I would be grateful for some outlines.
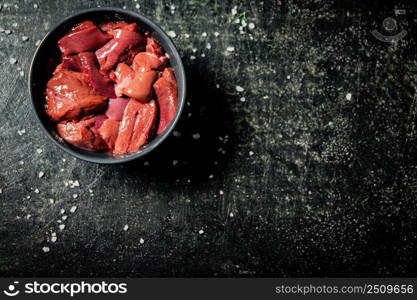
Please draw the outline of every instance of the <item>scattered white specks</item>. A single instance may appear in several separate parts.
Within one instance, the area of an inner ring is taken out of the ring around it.
[[[55,232],[52,232],[51,235],[52,237],[56,237],[57,236]]]
[[[31,197],[32,196],[28,195],[27,194],[26,199],[30,199]]]
[[[186,33],[185,35],[184,33],[184,36],[187,40],[190,36],[190,35]]]
[[[42,250],[45,254],[46,253],[50,252],[50,248],[46,246],[42,248]]]
[[[240,19],[238,17],[234,22],[237,24],[241,23],[240,22]]]
[[[5,30],[4,33],[8,35],[9,35],[13,32],[10,30]]]
[[[21,77],[24,77],[24,71],[20,71],[20,73],[19,73]]]
[[[254,152],[253,151],[249,151],[249,156],[253,156],[254,154]]]
[[[346,95],[346,99],[350,101],[352,97],[352,95],[353,94],[349,93],[347,94]]]
[[[145,166],[149,166],[149,161],[145,161],[143,165]]]
[[[201,137],[199,133],[194,134],[192,135],[193,139],[199,139]]]
[[[127,226],[126,224],[123,228],[124,231],[127,231],[129,228],[128,224]]]
[[[220,190],[219,193],[221,195],[225,194],[224,193],[223,190]]]
[[[41,154],[43,151],[43,149],[40,148],[35,151],[39,154]]]
[[[72,188],[79,187],[80,185],[79,181],[78,180],[72,181],[74,180],[69,180],[68,183],[71,189]]]
[[[22,41],[24,41],[24,42],[29,40],[29,37],[25,36],[22,36]]]
[[[211,49],[211,47],[212,47],[210,43],[207,43],[206,46],[207,49]]]
[[[42,171],[41,170],[38,174],[38,178],[40,178],[44,177],[45,173]]]
[[[62,222],[63,221],[59,219],[58,218],[57,223],[61,224]]]
[[[65,229],[66,225],[65,224],[61,224],[60,223],[59,228],[61,231]]]
[[[251,30],[253,30],[255,28],[255,24],[251,22],[248,24],[248,28]]]
[[[67,220],[68,216],[67,215],[63,215],[62,218],[63,221]]]
[[[216,84],[216,88],[219,89],[220,87],[220,85],[218,84]]]
[[[39,6],[38,4],[34,4],[33,6],[36,10]]]
[[[19,161],[20,166],[21,165],[24,165],[24,161]]]
[[[288,79],[291,79],[291,76],[289,75],[288,74],[286,78]]]
[[[144,242],[145,242],[143,238],[139,238],[141,239],[139,240],[140,244],[144,244]]]
[[[237,6],[234,6],[231,11],[231,12],[233,16],[237,14]]]
[[[205,57],[205,54],[203,53],[202,52],[201,57]]]
[[[245,102],[246,101],[245,97],[241,97],[240,100],[241,102]]]
[[[64,214],[65,213],[65,209],[61,209],[60,212],[60,214]]]
[[[178,137],[182,136],[181,135],[181,133],[177,131],[173,131],[173,136]]]
[[[214,32],[214,36],[217,37],[221,34],[218,32]]]
[[[196,48],[192,48],[192,52],[195,53],[197,52],[197,49]]]
[[[237,92],[243,92],[244,90],[244,88],[238,85],[235,87],[235,88]]]
[[[204,234],[204,230],[202,229],[200,229],[198,233],[201,235]]]
[[[56,236],[52,236],[51,238],[51,242],[54,243],[57,241],[57,237]]]
[[[234,213],[233,215],[232,211],[229,215],[230,217],[234,217]]]
[[[9,61],[10,64],[16,64],[17,63],[17,59],[13,58],[10,58]]]
[[[212,175],[211,173],[208,177],[209,179],[213,179],[214,177],[213,173]]]
[[[170,6],[171,14],[174,14],[175,12],[176,7],[174,6],[176,5],[172,4]]]
[[[195,60],[196,58],[196,56],[190,56],[190,60]]]
[[[26,219],[30,219],[31,217],[31,215],[29,213],[26,217]]]
[[[202,35],[202,37],[207,37],[207,33],[205,32],[203,32]]]
[[[18,130],[18,134],[21,136],[26,133],[26,130],[24,129],[20,130]]]
[[[37,40],[35,44],[37,46],[39,46],[41,44],[41,40]]]
[[[231,46],[229,46],[225,49],[230,52],[231,52],[235,51],[235,47]]]
[[[173,160],[172,162],[173,166],[176,166],[178,164],[178,160]]]
[[[135,8],[136,6],[136,9],[140,9],[140,4],[136,4]]]
[[[37,195],[38,194],[40,193],[39,189],[36,188],[34,191]]]
[[[73,198],[75,199],[78,198],[78,194],[73,194]]]
[[[49,204],[54,204],[54,199],[50,198],[48,200]]]
[[[74,213],[77,209],[77,206],[72,206],[70,209],[70,213]]]
[[[173,31],[168,31],[168,35],[172,38],[175,38],[176,37],[176,33]]]

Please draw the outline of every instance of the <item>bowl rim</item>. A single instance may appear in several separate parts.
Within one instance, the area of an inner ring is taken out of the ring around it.
[[[37,47],[30,62],[29,74],[27,82],[32,106],[32,108],[41,127],[51,141],[62,150],[71,155],[79,159],[90,162],[100,164],[117,164],[124,163],[141,158],[159,146],[171,133],[178,122],[184,108],[186,97],[186,77],[184,68],[181,57],[173,41],[161,27],[142,14],[124,9],[112,7],[101,7],[99,8],[92,8],[79,11],[66,17],[53,25],[43,38]],[[160,135],[158,140],[155,139],[139,152],[131,154],[125,157],[115,158],[110,157],[106,158],[94,157],[90,157],[71,148],[65,146],[58,141],[45,126],[35,105],[35,100],[32,91],[32,83],[34,75],[34,64],[44,43],[48,38],[56,29],[75,18],[93,12],[114,12],[123,15],[129,15],[135,18],[138,18],[140,22],[144,23],[160,36],[170,47],[172,50],[171,56],[175,57],[179,76],[183,79],[178,87],[178,91],[183,90],[182,97],[178,99],[179,105],[176,114],[174,118],[164,132]]]

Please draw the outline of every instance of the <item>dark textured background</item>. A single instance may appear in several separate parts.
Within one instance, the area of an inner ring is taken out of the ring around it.
[[[147,1],[1,1],[0,19],[0,146],[0,275],[7,276],[354,276],[416,276],[417,202],[416,120],[417,116],[416,1],[389,3],[362,1]],[[38,125],[31,110],[26,83],[28,65],[37,43],[54,23],[74,12],[99,5],[121,7],[142,13],[176,34],[174,39],[184,60],[189,82],[189,102],[177,130],[182,136],[169,138],[162,147],[144,159],[130,164],[114,166],[97,165],[74,159],[50,144]],[[397,43],[388,44],[379,41],[370,33],[374,28],[389,36],[398,32],[384,32],[381,21],[392,16],[398,23],[397,31],[406,30],[408,34]],[[231,11],[236,4],[238,13],[244,13],[256,28],[240,33]],[[65,230],[58,229],[61,209],[65,209]],[[79,180],[80,187],[65,186],[69,180]],[[49,241],[53,232],[58,236],[55,243]],[[244,92],[236,92],[236,85],[243,86]],[[75,214],[69,211],[72,206],[78,206]],[[228,46],[236,47],[234,52],[226,51]],[[41,249],[50,246],[50,253]]]

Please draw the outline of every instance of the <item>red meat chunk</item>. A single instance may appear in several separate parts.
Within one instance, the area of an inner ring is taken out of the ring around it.
[[[177,107],[178,99],[177,88],[177,84],[174,73],[172,68],[166,68],[163,72],[161,77],[157,80],[153,86],[158,101],[160,113],[160,119],[157,134],[161,134],[168,126],[172,120],[175,116]]]
[[[84,149],[91,150],[100,151],[107,150],[107,145],[105,141],[94,131],[95,117],[79,121],[72,121],[64,123],[59,123],[57,126],[57,130],[59,134],[64,140],[73,145]]]
[[[148,142],[153,130],[155,122],[157,110],[155,101],[151,101],[145,104],[132,99],[131,99],[125,109],[122,121],[121,121],[117,138],[115,143],[114,154],[123,154],[139,150],[144,145]]]
[[[111,69],[116,66],[118,62],[126,61],[130,62],[143,45],[143,37],[138,33],[131,31],[123,29],[115,29],[114,32],[114,38],[106,44],[101,48],[96,51],[96,55],[98,59],[102,71],[107,71]]]
[[[156,79],[158,75],[156,71],[149,70],[142,72],[134,72],[130,67],[125,64],[119,64],[115,72],[116,82],[116,95],[119,96],[125,95],[140,101],[145,102],[149,101],[152,95],[152,86]]]
[[[83,52],[79,54],[82,70],[87,76],[91,85],[102,95],[106,97],[112,98],[116,97],[113,83],[110,78],[106,75],[100,73],[99,69],[99,65],[96,57],[94,53],[90,52]]]
[[[123,120],[122,119],[125,108],[129,101],[130,100],[126,98],[122,98],[118,97],[120,98],[111,99],[109,100],[109,104],[108,108],[105,113],[105,114],[108,118],[117,121]]]
[[[96,25],[89,21],[87,21],[80,24],[76,27],[68,34],[66,35],[58,41],[58,45],[61,51],[65,55],[77,53],[85,51],[96,50],[108,42],[112,37],[112,36],[104,33],[99,30]]]
[[[98,132],[103,140],[106,142],[108,149],[112,151],[114,148],[115,144],[118,134],[120,122],[115,120],[110,119],[106,119],[102,124],[98,130]]]
[[[70,70],[77,71],[81,72],[81,65],[80,58],[77,56],[79,55],[71,55],[67,56],[63,56],[62,59],[62,67],[63,67]]]
[[[165,56],[159,57],[151,53],[147,52],[139,52],[135,57],[133,61],[132,68],[135,72],[142,72],[148,70],[157,70],[163,68],[168,60],[169,59]]]
[[[132,23],[130,24],[126,22],[122,21],[117,21],[115,22],[109,22],[101,25],[100,28],[103,31],[109,34],[113,35],[115,34],[114,31],[118,29],[122,29],[131,31],[136,32],[137,32],[138,28],[138,26],[136,23]]]
[[[68,70],[59,65],[53,74],[53,77],[47,82],[47,105],[46,103],[47,113],[53,121],[59,121],[79,118],[83,113],[87,114],[104,109],[106,105],[106,97],[100,95],[89,85],[85,74]]]
[[[146,51],[159,57],[164,55],[164,51],[162,47],[160,45],[155,39],[149,37],[145,40],[147,41],[146,47]]]

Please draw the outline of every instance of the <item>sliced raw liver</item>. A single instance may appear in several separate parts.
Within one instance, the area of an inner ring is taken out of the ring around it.
[[[93,51],[98,49],[108,42],[112,37],[112,36],[104,33],[99,30],[96,25],[89,21],[87,21],[80,24],[76,27],[69,33],[63,37],[58,41],[58,45],[61,51],[65,55],[77,53],[85,51]]]
[[[115,67],[118,62],[126,61],[130,62],[143,46],[144,39],[139,33],[128,30],[122,29],[115,29],[114,32],[114,38],[106,44],[101,48],[96,51],[96,55],[98,59],[102,71],[107,71]]]
[[[156,71],[151,70],[142,72],[135,72],[128,65],[121,63],[123,64],[119,64],[115,72],[116,82],[116,86],[115,90],[117,96],[125,95],[129,97],[137,99],[138,101],[145,102],[149,101],[152,95],[152,87],[158,75]]]
[[[106,97],[100,95],[89,85],[85,74],[68,70],[59,65],[55,71],[52,78],[47,82],[47,113],[53,121],[59,121],[79,118],[83,113],[87,114],[104,109],[106,105]]]
[[[120,122],[110,119],[106,119],[99,128],[98,132],[103,140],[105,141],[108,147],[111,152],[114,148],[115,144],[118,134],[119,126]]]
[[[146,47],[146,51],[159,57],[164,55],[164,51],[162,47],[160,45],[155,39],[148,37],[146,41],[147,41]]]
[[[167,127],[175,116],[177,108],[178,100],[177,84],[174,73],[172,68],[166,68],[163,72],[161,77],[157,80],[153,86],[157,99],[159,106],[160,115],[160,119],[158,127],[157,134],[161,134]]]
[[[64,140],[73,145],[84,149],[91,150],[100,151],[107,150],[107,146],[105,142],[100,136],[95,133],[93,129],[95,122],[95,117],[83,120],[78,122],[76,121],[72,121],[64,123],[59,123],[57,126],[57,130],[59,134]]]
[[[122,121],[121,121],[118,134],[115,145],[114,152],[116,154],[124,154],[129,152],[133,152],[138,150],[147,143],[154,127],[156,116],[156,104],[153,100],[145,104],[132,99],[131,99],[125,109]]]
[[[120,98],[111,99],[109,100],[109,104],[105,114],[108,118],[113,120],[118,121],[122,120],[125,108],[129,101],[129,100],[130,99],[118,97]]]
[[[87,76],[91,85],[102,95],[106,97],[112,98],[116,97],[114,87],[112,80],[106,75],[101,73],[99,69],[99,65],[96,57],[94,53],[90,52],[83,52],[78,55],[80,59],[82,70]]]
[[[138,25],[135,23],[129,23],[122,21],[118,21],[114,22],[109,22],[102,25],[100,27],[101,30],[109,34],[114,35],[115,33],[114,31],[118,29],[122,29],[132,31],[137,32],[138,28]]]
[[[139,72],[143,72],[147,70],[156,70],[160,69],[164,67],[168,59],[166,56],[159,57],[154,54],[147,52],[139,52],[135,57],[133,61],[132,68],[134,71]]]

